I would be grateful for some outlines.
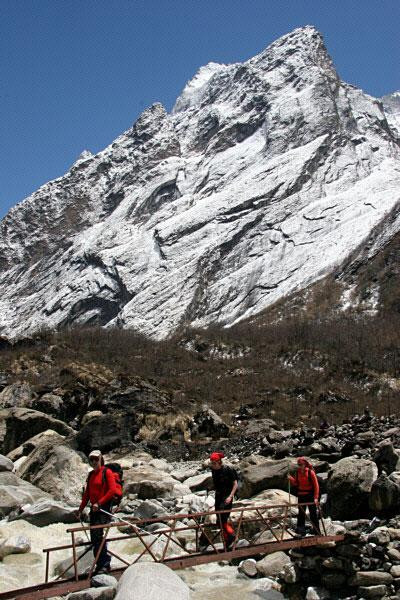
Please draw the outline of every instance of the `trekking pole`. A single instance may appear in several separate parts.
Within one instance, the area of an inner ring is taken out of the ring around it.
[[[84,530],[84,531],[87,539],[90,544],[92,544],[92,543],[88,535],[86,528]],[[82,526],[83,527],[86,527],[83,520],[81,516],[80,517],[79,519]]]
[[[109,516],[113,519],[113,521],[118,523],[122,523],[134,529],[134,531],[141,542],[145,549],[143,552],[147,552],[152,557],[155,562],[157,562],[157,557],[151,552],[151,547],[155,540],[148,545],[146,543],[143,539],[143,537],[149,535],[149,532],[142,528],[141,528],[134,523],[116,517],[111,513],[103,509],[99,509],[100,511]],[[158,531],[158,536],[162,535],[162,531]]]
[[[289,517],[290,527],[292,527],[292,519],[291,500],[291,481],[289,477],[288,479],[288,484],[289,502]]]
[[[139,527],[134,523],[133,522],[129,522],[116,516],[109,512],[103,509],[99,509],[100,511],[109,516],[113,519],[114,522],[118,522],[127,525],[127,526],[135,528],[143,533],[149,534],[146,530]]]

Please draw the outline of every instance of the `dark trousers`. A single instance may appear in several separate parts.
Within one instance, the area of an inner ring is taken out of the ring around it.
[[[226,542],[229,542],[235,534],[233,527],[228,523],[229,515],[230,517],[230,512],[225,512],[217,516],[217,523],[222,525],[222,529],[223,535]],[[215,510],[232,510],[232,503],[226,505],[224,501],[226,497],[220,497],[219,498],[217,494],[215,501]]]
[[[308,508],[309,512],[310,520],[313,526],[313,533],[320,533],[318,513],[317,508],[314,502],[314,496],[312,492],[307,494],[302,495],[298,494],[298,503],[313,503],[306,507],[299,507],[298,511],[297,524],[297,529],[301,531],[305,531],[305,520],[306,516],[305,512]]]
[[[94,558],[96,556],[103,539],[104,530],[101,528],[90,530],[90,537],[93,548]],[[111,520],[111,517],[105,514],[99,510],[95,511],[90,510],[90,525],[108,524]],[[110,568],[111,558],[107,551],[107,543],[105,542],[102,549],[96,564],[96,569]],[[108,512],[110,512],[110,506],[102,507]]]

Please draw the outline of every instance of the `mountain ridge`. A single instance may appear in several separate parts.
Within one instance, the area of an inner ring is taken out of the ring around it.
[[[65,175],[45,185],[8,213],[0,225],[0,276],[1,302],[0,333],[10,337],[28,334],[38,328],[82,324],[130,327],[156,338],[163,338],[182,326],[202,327],[214,322],[229,325],[257,313],[273,303],[333,271],[397,205],[400,179],[399,142],[392,125],[388,123],[382,102],[340,80],[317,29],[308,26],[287,34],[244,63],[204,66],[185,87],[169,115],[159,102],[146,109],[129,129],[97,155],[83,153]]]

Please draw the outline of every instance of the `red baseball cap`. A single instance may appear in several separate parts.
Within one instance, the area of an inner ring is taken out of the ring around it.
[[[225,456],[223,452],[215,452],[211,453],[210,457],[209,457],[211,461],[220,461]]]

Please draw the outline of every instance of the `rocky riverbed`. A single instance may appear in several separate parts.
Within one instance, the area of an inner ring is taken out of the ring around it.
[[[272,420],[248,421],[238,439],[211,439],[226,432],[218,416],[205,408],[196,425],[207,432],[202,438],[203,460],[172,461],[154,457],[144,445],[129,443],[109,451],[105,460],[120,462],[124,470],[125,494],[115,518],[156,519],[148,528],[152,532],[163,525],[156,518],[173,513],[186,514],[213,509],[213,495],[206,453],[208,446],[232,448],[227,458],[240,472],[240,489],[236,507],[254,503],[291,505],[293,527],[295,523],[296,508],[287,488],[287,472],[295,467],[296,456],[307,455],[318,474],[323,494],[321,499],[327,532],[344,534],[344,542],[282,552],[231,563],[215,563],[187,569],[179,574],[189,587],[192,599],[251,598],[342,598],[359,597],[395,598],[400,589],[400,421],[396,416],[378,419],[367,413],[339,426],[326,427],[320,430],[280,430]],[[69,542],[67,527],[76,524],[75,512],[89,467],[85,456],[76,444],[77,433],[65,422],[35,410],[24,408],[7,408],[0,412],[0,429],[2,440],[0,463],[0,573],[3,591],[40,582],[44,576],[44,548]],[[114,543],[115,552],[130,563],[141,550],[140,543],[130,538]],[[50,575],[59,574],[69,557],[65,549],[52,558]],[[178,540],[188,549],[193,548],[194,538],[183,532]],[[155,550],[160,553],[165,547],[158,541]],[[89,558],[81,562],[83,570],[89,566]],[[114,567],[122,564],[113,558]]]

